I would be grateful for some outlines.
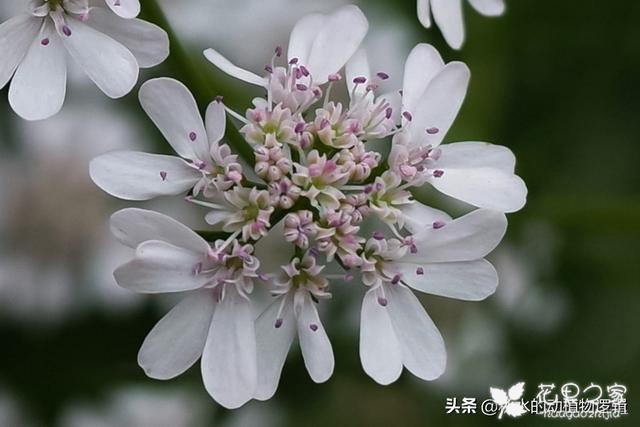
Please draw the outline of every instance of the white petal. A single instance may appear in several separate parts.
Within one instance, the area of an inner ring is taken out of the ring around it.
[[[66,53],[62,43],[55,30],[54,26],[50,21],[46,21],[40,33],[33,41],[26,55],[18,67],[11,83],[9,93],[9,102],[16,113],[27,120],[41,120],[52,116],[60,110],[64,102],[66,90]],[[44,39],[48,40],[48,44],[42,44]]]
[[[417,201],[413,203],[402,205],[400,208],[402,212],[406,228],[412,233],[418,233],[426,227],[432,227],[434,222],[438,221],[442,221],[446,223],[452,220],[448,214],[442,211],[425,205]]]
[[[466,95],[470,77],[470,72],[467,66],[460,62],[451,62],[445,66],[443,70],[433,78],[416,106],[415,111],[411,111],[414,120],[410,123],[411,140],[413,144],[437,146],[441,143],[444,137],[449,130],[459,111]],[[432,128],[437,128],[439,132],[430,134],[425,131]]]
[[[436,22],[448,44],[454,49],[460,49],[464,41],[465,34],[464,29],[464,25],[462,13],[462,0],[431,0],[431,5],[435,22]]]
[[[159,240],[200,253],[205,253],[209,248],[208,243],[201,237],[189,228],[170,217],[154,211],[134,208],[127,208],[114,213],[110,220],[111,231],[118,240],[125,245],[134,248],[143,242],[151,240]]]
[[[169,41],[167,33],[161,28],[151,23],[138,19],[123,19],[103,8],[97,7],[90,10],[88,25],[105,34],[124,45],[135,57],[138,63],[139,67],[144,68],[152,67],[161,63],[169,56]]]
[[[367,92],[366,88],[371,78],[371,72],[369,63],[366,52],[364,48],[360,48],[349,60],[346,64],[345,69],[346,82],[349,94],[351,96],[355,83],[352,81],[357,77],[364,77],[367,79],[367,83],[358,85],[356,93],[360,95]],[[373,91],[368,93],[373,97]]]
[[[204,125],[195,100],[186,86],[179,81],[169,78],[159,78],[146,81],[140,88],[139,97],[142,107],[176,152],[182,157],[194,160],[206,161],[210,159],[209,152],[209,145]]]
[[[137,247],[135,256],[133,260],[117,268],[114,272],[114,277],[119,285],[134,292],[147,293],[158,293],[179,292],[197,289],[208,283],[210,276],[193,274],[195,266],[202,261],[204,255],[163,241],[151,240],[142,243]]]
[[[134,18],[140,13],[140,4],[139,0],[104,0],[107,4],[113,11],[115,13],[123,18],[127,19]]]
[[[270,274],[279,274],[281,271],[280,266],[288,264],[291,260],[294,254],[294,247],[284,239],[284,221],[280,221],[268,231],[267,235],[260,239],[255,245],[255,255],[261,262],[261,271]]]
[[[430,0],[417,0],[417,10],[418,18],[420,22],[424,27],[429,28],[431,27],[431,21]]]
[[[16,69],[25,56],[33,41],[39,33],[42,26],[43,20],[29,15],[23,14],[10,19],[0,24],[0,59],[0,88],[3,88],[11,78]]]
[[[527,189],[525,183],[517,176],[513,174],[515,166],[515,158],[508,148],[481,142],[463,142],[459,143],[441,145],[442,154],[437,163],[437,168],[445,171],[443,176],[430,179],[431,184],[443,193],[478,207],[506,212],[513,212],[521,209],[526,202]]]
[[[297,324],[298,336],[305,365],[310,376],[314,382],[319,383],[327,381],[331,376],[333,372],[335,363],[331,344],[321,322],[314,302],[306,291],[301,292],[305,292],[304,301],[300,313],[297,314]]]
[[[211,396],[220,404],[229,409],[234,409],[241,406],[253,397],[257,381],[256,354],[256,338],[253,318],[249,301],[239,295],[233,286],[228,286],[223,300],[216,308],[202,357],[201,366],[205,387]]]
[[[299,64],[308,65],[312,45],[317,35],[326,24],[329,16],[319,13],[312,13],[304,16],[296,22],[289,39],[289,43],[287,51],[289,61],[296,58]]]
[[[259,86],[265,86],[267,82],[265,78],[261,77],[254,73],[241,68],[232,63],[218,52],[211,48],[204,50],[204,56],[218,68],[222,71],[232,76],[233,77],[251,84]]]
[[[507,222],[505,214],[495,211],[479,209],[447,223],[444,227],[437,229],[427,229],[414,235],[418,251],[414,254],[408,253],[402,258],[402,262],[413,262],[418,264],[442,262],[470,261],[483,258],[497,246],[506,232]]]
[[[383,385],[387,385],[397,380],[402,372],[402,355],[401,348],[396,336],[387,308],[382,306],[378,301],[378,296],[375,289],[370,289],[365,295],[362,304],[360,330],[360,358],[364,371],[377,382]]]
[[[207,135],[210,146],[216,145],[221,141],[224,136],[226,128],[226,113],[222,102],[213,101],[209,105],[206,112],[205,121]]]
[[[438,167],[453,168],[485,167],[490,168],[494,168],[513,173],[515,168],[516,161],[515,157],[509,148],[484,142],[458,142],[444,145],[441,146],[442,154],[438,162]]]
[[[210,290],[200,290],[191,293],[187,296],[161,319],[147,335],[138,354],[138,363],[149,377],[157,379],[168,379],[173,378],[181,374],[194,364],[200,357],[204,347],[215,305],[213,296]]]
[[[97,157],[90,162],[90,175],[95,184],[108,193],[116,197],[127,200],[148,200],[158,196],[177,195],[182,194],[193,187],[202,175],[179,157],[153,154],[131,151],[114,151]]]
[[[505,5],[504,0],[469,0],[470,4],[480,13],[486,16],[499,16],[503,14],[505,10]]]
[[[61,36],[66,47],[72,57],[81,67],[93,82],[108,96],[112,98],[119,98],[129,93],[137,82],[139,70],[137,61],[131,52],[124,46],[110,37],[73,18],[67,18],[66,23],[71,30],[71,36]]]
[[[491,209],[503,212],[514,212],[519,210],[526,204],[527,189],[523,179],[511,173],[506,173],[498,169],[486,168],[451,169],[443,168],[444,174],[441,178],[432,178],[429,182],[442,193],[480,208]]]
[[[368,21],[360,9],[352,4],[340,8],[329,15],[321,30],[315,37],[309,53],[307,66],[316,84],[323,84],[327,82],[329,75],[335,73],[340,70],[357,50],[362,42],[368,30]]]
[[[429,44],[422,43],[415,46],[410,53],[407,58],[404,69],[403,88],[403,94],[402,99],[403,109],[413,114],[419,102],[423,97],[428,86],[436,75],[437,75],[443,70],[445,65],[442,58],[437,50]]]
[[[488,261],[484,260],[448,263],[421,264],[407,263],[396,263],[402,276],[402,281],[414,289],[423,292],[436,295],[463,300],[476,301],[483,300],[494,293],[498,284],[498,277],[496,271]]]
[[[258,382],[254,398],[261,400],[268,400],[275,394],[286,358],[296,333],[296,323],[293,311],[292,298],[291,294],[287,294],[274,300],[256,321],[257,361]],[[282,299],[286,299],[281,314],[277,313],[282,305]],[[279,326],[275,327],[277,319]]]
[[[403,285],[384,285],[388,301],[387,308],[402,351],[403,364],[414,375],[425,380],[432,380],[439,377],[445,371],[446,361],[446,352],[441,334],[411,290]]]

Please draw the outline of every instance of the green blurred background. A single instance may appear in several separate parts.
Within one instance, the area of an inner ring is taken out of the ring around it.
[[[602,1],[510,0],[504,17],[485,19],[465,4],[467,42],[460,52],[449,50],[437,29],[423,29],[417,20],[415,1],[356,1],[370,19],[375,57],[399,62],[416,42],[434,43],[446,59],[466,61],[472,71],[471,90],[447,141],[482,140],[509,146],[518,157],[517,173],[526,180],[530,192],[526,209],[511,215],[506,241],[492,256],[502,278],[498,293],[484,302],[470,303],[427,297],[422,300],[443,333],[449,354],[449,369],[443,378],[426,384],[405,373],[393,386],[380,387],[363,373],[358,358],[357,323],[360,293],[336,289],[337,299],[325,317],[336,355],[336,372],[328,383],[316,386],[308,377],[298,351],[291,352],[277,395],[267,403],[254,402],[233,413],[217,407],[202,387],[198,365],[169,383],[147,379],[136,363],[137,350],[147,332],[169,307],[169,302],[152,297],[136,298],[116,288],[108,273],[120,255],[106,232],[106,218],[121,205],[95,189],[87,178],[87,162],[95,154],[122,146],[136,146],[159,152],[170,149],[138,107],[135,92],[122,101],[109,101],[78,77],[62,115],[33,126],[20,120],[8,107],[5,87],[0,98],[0,333],[0,426],[155,426],[154,415],[175,426],[345,426],[488,425],[497,421],[490,416],[445,414],[446,397],[487,399],[489,386],[506,387],[525,380],[525,396],[532,398],[539,383],[626,384],[630,415],[608,422],[617,425],[638,425],[640,338],[640,107],[640,2],[618,0]],[[252,1],[166,0],[161,3],[178,37],[185,43],[184,58],[176,50],[165,64],[146,73],[145,77],[171,75],[191,84],[204,101],[210,93],[223,93],[228,104],[240,110],[248,106],[250,91],[242,84],[219,74],[200,58],[201,49],[214,46],[252,65],[267,60],[275,43],[284,43],[294,21],[308,11],[340,5],[341,1]],[[527,426],[573,424],[600,425],[600,420],[554,421],[528,416],[503,422]],[[157,207],[171,213],[182,208],[170,204]],[[2,21],[12,13],[0,8]],[[387,29],[376,36],[376,24]]]

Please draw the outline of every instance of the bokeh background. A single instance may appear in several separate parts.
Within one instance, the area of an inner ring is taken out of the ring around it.
[[[491,257],[502,276],[499,291],[485,302],[470,303],[425,296],[422,300],[444,335],[449,355],[447,374],[426,384],[405,373],[395,385],[380,387],[361,371],[358,356],[357,324],[360,292],[339,291],[340,297],[325,316],[336,354],[336,372],[328,383],[316,386],[308,377],[297,349],[290,355],[277,396],[267,403],[253,402],[231,413],[217,406],[203,390],[198,365],[177,379],[161,383],[147,378],[136,363],[137,350],[147,332],[173,303],[160,297],[139,297],[117,287],[110,272],[126,255],[108,234],[107,218],[123,205],[97,190],[88,177],[88,161],[97,154],[124,147],[168,153],[169,147],[138,106],[136,91],[120,102],[107,99],[79,73],[72,73],[67,101],[61,114],[39,124],[22,121],[8,108],[6,88],[0,92],[0,426],[112,427],[289,426],[369,426],[490,425],[497,420],[481,415],[445,415],[446,397],[488,398],[488,386],[508,387],[518,381],[526,381],[525,395],[532,398],[539,383],[626,384],[631,415],[609,422],[614,425],[638,425],[640,338],[640,74],[640,2],[619,0],[603,1],[510,0],[506,15],[496,19],[482,17],[466,5],[467,42],[459,53],[448,49],[437,29],[425,30],[417,21],[415,1],[356,0],[372,24],[366,43],[375,65],[398,81],[406,54],[418,42],[433,43],[447,60],[464,60],[473,72],[469,95],[447,141],[484,140],[509,146],[518,158],[517,171],[529,185],[529,202],[523,211],[510,215],[510,227],[504,243]],[[242,111],[255,91],[219,73],[201,58],[202,49],[213,46],[244,67],[260,70],[277,44],[285,45],[294,21],[309,11],[334,9],[345,0],[160,0],[160,4],[180,44],[166,63],[143,74],[141,81],[152,76],[175,76],[189,85],[203,105],[218,93],[233,107]],[[200,212],[178,201],[162,200],[141,206],[156,208],[194,225]],[[0,1],[0,21],[25,8],[26,0]],[[528,426],[568,424],[528,416],[504,422]],[[604,421],[582,420],[579,425],[601,425]],[[157,13],[146,17],[159,22]]]

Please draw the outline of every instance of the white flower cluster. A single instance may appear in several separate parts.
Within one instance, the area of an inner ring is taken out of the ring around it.
[[[105,0],[106,4],[92,0],[30,0],[27,12],[8,20],[0,25],[0,89],[10,81],[9,101],[14,111],[23,118],[29,120],[41,120],[51,117],[61,109],[66,95],[67,69],[66,58],[67,52],[96,85],[110,98],[121,98],[132,90],[138,80],[139,68],[153,67],[166,59],[169,53],[169,40],[164,30],[151,23],[135,18],[140,11],[139,0]]]
[[[462,62],[445,63],[433,47],[420,43],[407,58],[402,89],[390,94],[378,94],[378,84],[389,77],[384,71],[371,72],[361,44],[368,30],[367,20],[356,6],[346,6],[329,15],[315,14],[302,18],[292,30],[286,60],[282,48],[276,48],[263,77],[238,67],[210,48],[204,55],[220,69],[244,81],[264,88],[267,96],[255,99],[244,115],[230,110],[219,97],[208,106],[204,123],[189,89],[176,80],[163,78],[146,82],[139,93],[142,106],[178,155],[172,156],[123,151],[108,153],[91,161],[91,175],[95,183],[113,196],[129,200],[144,200],[160,196],[187,194],[186,200],[207,209],[205,219],[212,228],[208,233],[198,233],[160,213],[133,208],[121,210],[112,216],[112,230],[121,242],[136,250],[133,259],[116,270],[115,277],[120,286],[142,293],[185,292],[185,299],[164,317],[148,335],[139,353],[139,363],[150,377],[164,379],[179,375],[200,359],[204,385],[215,400],[227,408],[237,408],[251,399],[268,400],[275,392],[289,348],[297,335],[307,370],[314,381],[323,383],[333,374],[334,362],[332,347],[317,309],[332,297],[330,286],[337,279],[366,288],[361,311],[360,354],[364,371],[380,384],[389,384],[399,377],[403,368],[428,381],[442,375],[446,359],[443,339],[412,290],[466,300],[480,300],[493,293],[498,283],[495,269],[483,258],[498,245],[506,230],[505,212],[514,212],[525,204],[526,186],[514,173],[515,159],[508,148],[475,141],[440,145],[465,98],[470,72]],[[441,192],[480,208],[457,219],[412,199],[411,189],[428,183]],[[253,150],[253,171],[223,142],[227,113],[244,124],[239,131]],[[275,298],[256,320],[252,311],[252,290],[266,286]],[[331,262],[345,270],[341,275],[324,274]],[[348,102],[333,97],[346,83]],[[371,148],[376,140],[384,140],[382,153]]]

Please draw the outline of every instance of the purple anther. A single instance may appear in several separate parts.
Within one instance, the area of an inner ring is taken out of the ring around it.
[[[197,135],[195,131],[194,133],[193,131],[189,133],[189,138],[191,141],[195,141],[197,139]]]
[[[70,28],[66,25],[65,24],[62,28],[63,33],[68,37],[70,37],[72,34],[72,32]]]
[[[433,127],[426,129],[427,134],[433,135],[438,133],[439,131],[440,130],[436,127]]]
[[[382,72],[378,72],[376,76],[382,80],[387,80],[389,77],[390,76],[386,73]]]
[[[282,56],[283,52],[283,51],[282,47],[278,46],[277,46],[274,51],[276,56],[278,57]]]
[[[366,77],[360,76],[361,77],[356,77],[353,79],[353,83],[356,84],[363,84],[367,81]]]
[[[412,116],[410,112],[406,111],[402,113],[403,117],[409,121],[412,121]]]
[[[313,323],[309,325],[310,329],[314,332],[318,330],[318,325]]]
[[[401,278],[401,275],[399,274],[395,274],[391,281],[391,284],[395,285],[399,283]]]
[[[297,57],[293,57],[295,58],[292,58],[289,62],[290,65],[294,65],[298,63],[299,59]]]
[[[375,232],[374,232],[372,237],[376,240],[380,240],[379,241],[384,239],[384,234],[378,231],[377,231]]]
[[[273,68],[269,65],[265,65],[264,70],[269,73],[273,73]]]
[[[435,178],[439,178],[443,176],[444,175],[444,171],[439,169],[433,171],[433,175]]]
[[[48,46],[50,44],[50,40],[49,38],[45,38],[41,40],[41,45],[44,46]]]
[[[306,85],[302,84],[296,84],[296,89],[298,89],[300,91],[304,91],[308,90],[308,87]]]
[[[416,270],[416,275],[424,275],[424,271],[423,267],[418,267]]]
[[[283,323],[283,319],[281,318],[277,318],[274,325],[275,328],[279,328],[281,327]]]
[[[436,221],[434,221],[432,225],[433,229],[440,229],[444,227],[445,226],[445,222],[438,220]]]
[[[165,181],[167,177],[167,172],[165,171],[160,171],[160,173],[159,173],[162,180],[163,181]]]
[[[295,133],[297,133],[299,134],[303,132],[306,124],[304,122],[300,122],[298,123],[297,123],[294,129]]]

